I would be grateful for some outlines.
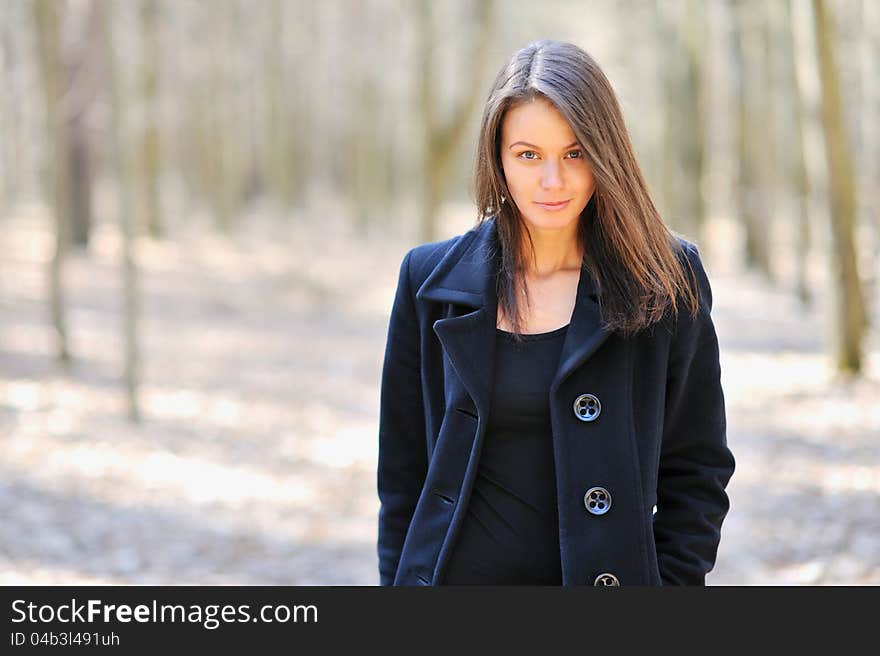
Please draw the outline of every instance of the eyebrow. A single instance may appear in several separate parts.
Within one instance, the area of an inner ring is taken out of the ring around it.
[[[521,144],[536,149],[540,149],[540,147],[530,143],[522,141],[517,141],[509,146],[510,149],[517,145]],[[565,147],[565,149],[580,145],[577,141],[576,141]]]

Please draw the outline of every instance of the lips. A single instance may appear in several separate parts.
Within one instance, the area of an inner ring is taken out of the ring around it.
[[[553,211],[561,209],[565,207],[570,202],[570,198],[569,200],[560,201],[556,202],[537,202],[538,205],[547,210]]]

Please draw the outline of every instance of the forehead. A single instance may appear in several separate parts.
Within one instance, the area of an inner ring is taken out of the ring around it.
[[[557,108],[547,100],[540,98],[518,104],[506,111],[501,127],[502,141],[505,145],[522,140],[538,146],[555,147],[564,147],[576,140],[573,130]]]

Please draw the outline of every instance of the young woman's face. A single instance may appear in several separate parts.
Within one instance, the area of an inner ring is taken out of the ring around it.
[[[518,209],[531,228],[546,229],[565,228],[578,221],[594,190],[594,179],[590,168],[570,126],[553,104],[543,98],[514,106],[506,112],[501,128],[501,161],[508,188]]]

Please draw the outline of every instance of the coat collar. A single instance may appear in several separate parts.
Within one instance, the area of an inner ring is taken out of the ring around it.
[[[454,243],[417,291],[416,299],[452,304],[442,318],[434,323],[433,328],[481,415],[488,413],[492,384],[497,317],[497,295],[496,284],[501,255],[497,232],[496,220],[493,216],[470,230]],[[575,304],[563,346],[558,368],[551,387],[552,394],[569,375],[592,355],[611,333],[602,324],[600,307],[592,278],[587,269],[581,269]]]

